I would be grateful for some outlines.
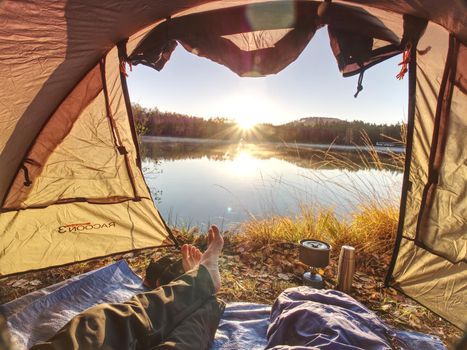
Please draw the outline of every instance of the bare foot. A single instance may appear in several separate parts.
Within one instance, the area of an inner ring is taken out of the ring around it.
[[[200,262],[202,255],[202,254],[199,249],[192,245],[186,244],[184,244],[181,249],[182,257],[182,265],[185,272],[186,272],[198,266]]]
[[[204,253],[201,258],[200,264],[202,264],[208,271],[212,279],[214,286],[215,292],[219,291],[221,284],[221,279],[219,271],[218,263],[218,259],[221,253],[223,246],[224,242],[222,237],[217,226],[212,225],[208,232],[207,240],[208,244],[207,250]]]

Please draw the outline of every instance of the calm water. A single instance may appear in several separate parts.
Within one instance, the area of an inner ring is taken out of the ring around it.
[[[382,201],[398,202],[402,179],[402,172],[387,170],[382,171],[375,169],[355,170],[353,166],[326,162],[322,161],[323,150],[313,149],[310,145],[250,144],[231,144],[211,141],[145,137],[142,144],[143,166],[145,176],[160,211],[169,224],[202,227],[214,223],[227,228],[252,216],[261,218],[272,214],[289,215],[296,215],[303,204],[333,208],[340,216],[346,216],[359,204],[375,198]],[[354,163],[359,163],[359,156],[355,150],[347,148],[345,154],[338,153]]]

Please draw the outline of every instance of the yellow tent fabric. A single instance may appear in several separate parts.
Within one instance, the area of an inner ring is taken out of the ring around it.
[[[174,0],[170,1],[126,0],[110,0],[95,2],[84,0],[27,1],[3,0],[0,4],[0,124],[0,276],[69,263],[136,249],[173,244],[169,231],[153,203],[142,174],[123,68],[126,60],[150,59],[155,68],[163,66],[177,42],[190,51],[226,65],[240,75],[261,75],[278,72],[296,58],[318,27],[331,23],[340,32],[372,36],[372,49],[381,50],[388,42],[395,46],[404,33],[405,17],[411,16],[428,22],[428,26],[411,56],[407,158],[402,197],[398,238],[388,276],[388,282],[463,329],[467,326],[466,205],[466,96],[465,46],[467,39],[466,1],[410,0],[406,1],[364,0],[333,1],[325,6],[319,1]],[[210,30],[209,11],[220,11],[227,20],[240,15],[247,27],[239,28],[233,25]],[[189,19],[199,18],[208,20],[203,27],[197,27],[196,36],[187,35]],[[170,28],[171,22],[176,24],[178,32],[162,36],[163,28]],[[236,65],[236,56],[245,59],[249,65]],[[151,33],[160,41],[159,47],[150,41]],[[384,51],[381,57],[396,52]],[[354,72],[354,62],[347,65]]]
[[[154,205],[138,164],[138,155],[125,102],[125,97],[121,81],[120,62],[117,46],[104,56],[73,89],[53,113],[36,137],[27,153],[5,197],[0,218],[0,231],[2,252],[0,256],[0,274],[7,275],[12,273],[37,269],[143,248],[173,244],[166,226]]]
[[[452,102],[449,106],[449,116],[445,126],[441,127],[436,121],[444,99],[439,98],[447,82],[443,77],[446,70],[457,68],[458,62],[466,62],[465,47],[461,43],[453,44],[453,39],[448,32],[438,25],[430,23],[417,48],[423,53],[416,56],[416,82],[412,85],[415,90],[413,141],[412,151],[407,153],[409,164],[406,174],[408,186],[406,196],[402,198],[406,210],[401,213],[400,232],[400,248],[393,258],[395,265],[392,274],[392,283],[405,293],[450,321],[463,330],[467,327],[466,305],[467,289],[467,201],[465,200],[467,192],[467,145],[462,136],[467,134],[467,121],[465,114],[467,107],[465,92],[467,88],[465,70],[457,70],[458,76],[453,76]],[[430,177],[433,170],[429,159],[435,157],[432,150],[435,139],[440,139],[443,128],[446,135],[446,144],[442,152],[444,156],[438,172],[438,179],[432,183]],[[434,198],[431,208],[427,208],[425,192],[432,187],[434,182],[437,188],[433,191]],[[450,46],[464,47],[453,58],[449,58]]]

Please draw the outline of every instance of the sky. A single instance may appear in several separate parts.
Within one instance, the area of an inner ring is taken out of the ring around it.
[[[205,58],[201,58],[186,51],[179,45],[162,71],[158,71],[142,65],[133,67],[129,73],[128,82],[131,101],[149,108],[156,107],[160,110],[186,114],[204,118],[223,117],[235,120],[241,123],[271,123],[277,125],[310,116],[334,117],[346,120],[361,120],[366,122],[391,124],[406,121],[408,75],[401,82],[395,78],[400,69],[401,55],[397,56],[371,68],[365,72],[362,92],[354,99],[358,76],[343,78],[338,69],[336,61],[331,51],[326,29],[320,29],[296,61],[277,74],[259,78],[241,78],[227,68]]]

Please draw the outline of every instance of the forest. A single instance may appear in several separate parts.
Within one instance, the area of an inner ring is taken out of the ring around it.
[[[207,119],[171,112],[161,111],[157,108],[145,108],[137,104],[133,104],[133,114],[138,134],[143,135],[230,140],[234,141],[243,140],[249,142],[290,142],[328,144],[332,143],[344,145],[357,145],[367,143],[388,142],[401,143],[404,127],[401,123],[388,125],[384,124],[368,123],[361,121],[347,121],[334,118],[325,118],[317,117],[305,118],[281,125],[259,124],[250,129],[241,129],[235,121],[220,117]],[[361,135],[368,135],[367,139]]]

